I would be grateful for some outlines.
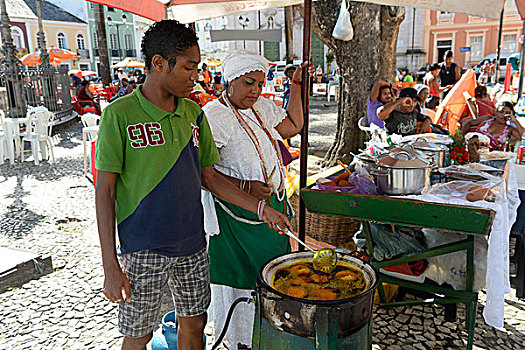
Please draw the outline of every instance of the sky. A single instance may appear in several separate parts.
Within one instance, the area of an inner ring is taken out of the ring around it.
[[[83,20],[86,21],[86,1],[84,0],[45,0],[59,6]]]

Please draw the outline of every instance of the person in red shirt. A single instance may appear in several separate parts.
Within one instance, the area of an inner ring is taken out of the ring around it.
[[[476,87],[474,92],[475,98],[475,102],[477,107],[478,113],[478,117],[487,116],[495,116],[496,107],[494,103],[490,98],[488,94],[486,86],[482,85]],[[466,108],[461,117],[460,122],[464,124],[473,117],[471,112],[469,108]]]
[[[203,77],[203,81],[206,86],[207,87],[208,87],[211,81],[211,74],[209,70],[207,70],[207,66],[204,62],[202,65],[202,71],[201,73]]]

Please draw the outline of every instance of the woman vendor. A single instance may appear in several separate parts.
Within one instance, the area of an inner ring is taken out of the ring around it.
[[[429,87],[429,91],[430,95],[426,101],[427,108],[434,109],[439,105],[440,101],[440,93],[447,90],[451,89],[453,85],[448,85],[441,88],[438,78],[441,68],[439,64],[436,63],[428,67],[428,71],[423,79],[423,84]]]
[[[492,151],[496,150],[499,151],[503,150],[510,136],[511,137],[520,140],[525,130],[517,120],[514,113],[514,105],[506,100],[499,107],[494,116],[487,115],[474,119],[467,120],[462,127],[463,134],[470,132],[478,132],[489,137],[490,141],[490,150]],[[509,124],[509,121],[515,125],[515,126]]]
[[[292,137],[299,133],[303,125],[303,112],[301,98],[301,88],[302,72],[306,61],[293,72],[289,102],[286,110],[277,106],[273,101],[260,97],[268,67],[268,61],[262,56],[242,49],[227,56],[222,66],[226,87],[220,98],[209,103],[204,107],[221,159],[215,166],[216,170],[244,191],[261,200],[262,205],[268,205],[281,212],[288,214],[285,185],[285,171],[282,150],[282,140]],[[251,213],[238,207],[215,198],[215,207],[220,233],[210,237],[209,247],[210,269],[212,288],[212,305],[210,311],[218,331],[223,325],[229,308],[236,298],[250,296],[262,265],[272,258],[290,251],[289,237],[278,235]],[[245,349],[251,347],[254,312],[253,305],[241,304],[228,329],[227,341],[231,349]],[[309,70],[312,76],[313,67]]]

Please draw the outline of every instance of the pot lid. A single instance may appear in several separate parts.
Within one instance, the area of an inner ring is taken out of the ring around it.
[[[391,168],[424,168],[431,167],[431,162],[423,158],[413,154],[405,150],[401,150],[379,158],[378,159],[378,165]]]
[[[441,146],[431,142],[428,142],[426,139],[420,138],[415,141],[415,142],[410,144],[414,147],[414,148],[425,151],[429,151],[436,152],[443,151],[446,149],[445,148]]]

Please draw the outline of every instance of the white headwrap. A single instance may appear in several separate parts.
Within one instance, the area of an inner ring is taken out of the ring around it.
[[[429,86],[422,84],[416,84],[414,87],[416,90],[418,94],[424,89],[429,89]]]
[[[226,82],[230,82],[239,77],[250,72],[257,71],[262,71],[266,77],[269,67],[268,60],[254,52],[243,50],[238,50],[228,55],[223,61],[222,68],[223,75]]]

